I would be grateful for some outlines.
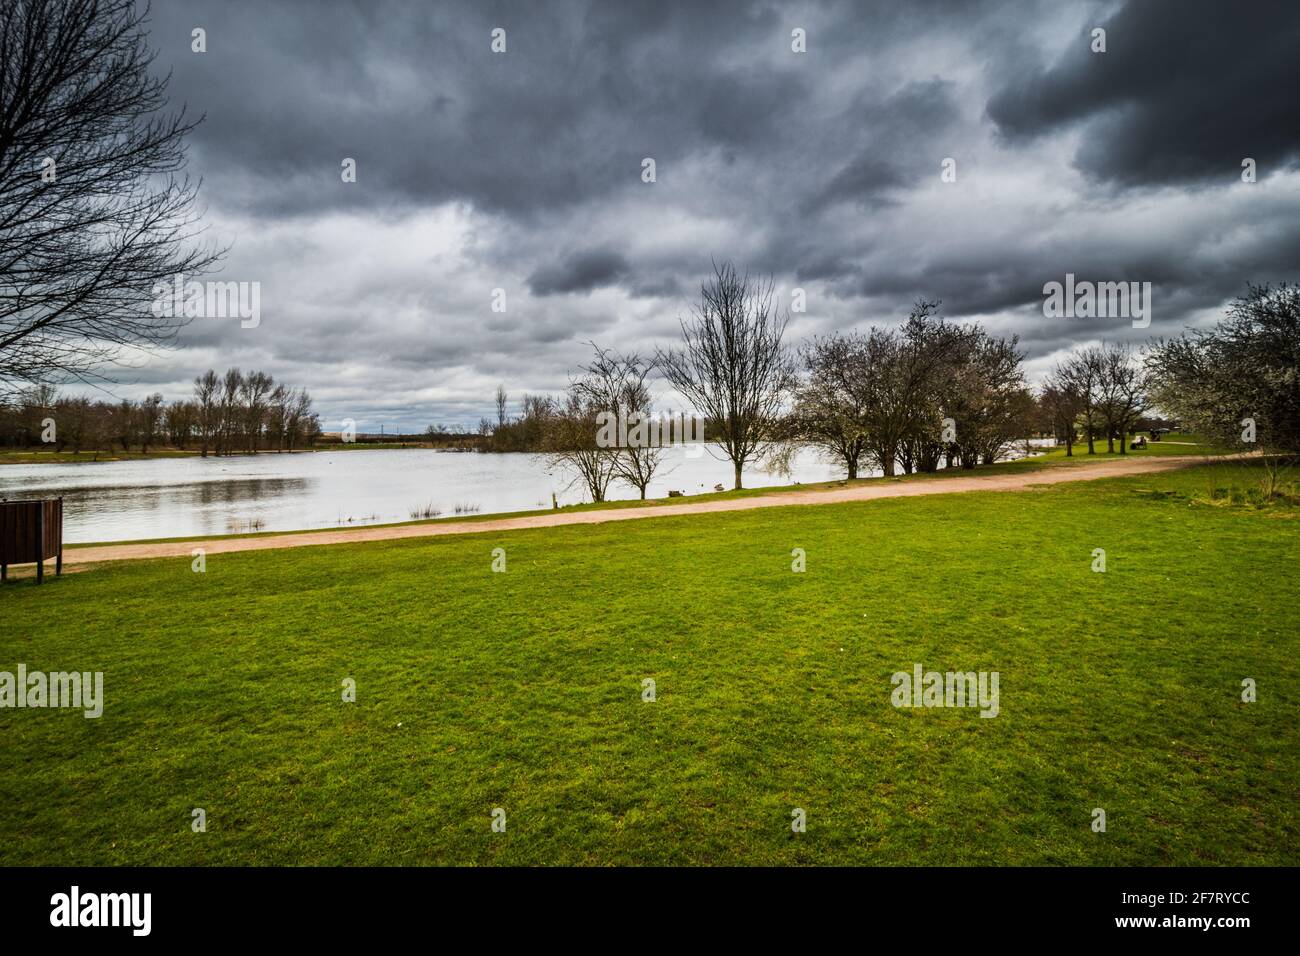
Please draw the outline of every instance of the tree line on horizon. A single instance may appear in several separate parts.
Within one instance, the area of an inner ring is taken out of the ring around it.
[[[181,450],[197,450],[203,457],[287,450],[315,445],[322,432],[309,392],[277,383],[267,373],[232,368],[220,376],[212,369],[194,379],[193,398],[167,403],[159,392],[140,400],[96,401],[83,397],[60,396],[52,385],[40,385],[20,391],[14,399],[0,402],[0,445],[25,448],[52,445],[56,451],[112,451],[115,445],[126,451],[137,446],[142,454],[162,445]]]
[[[597,440],[602,414],[652,417],[649,376],[656,371],[697,409],[704,420],[705,440],[719,446],[734,467],[734,488],[743,487],[742,468],[757,463],[788,474],[791,454],[800,446],[815,447],[853,479],[866,467],[891,475],[992,464],[1005,457],[1019,440],[1049,435],[1072,457],[1080,444],[1092,455],[1103,440],[1109,453],[1127,454],[1130,434],[1179,421],[1223,447],[1242,444],[1248,420],[1254,448],[1289,456],[1300,454],[1300,327],[1300,294],[1295,286],[1254,286],[1230,305],[1226,320],[1213,330],[1189,330],[1175,340],[1155,340],[1142,349],[1107,343],[1074,348],[1058,362],[1038,390],[1027,387],[1018,336],[996,337],[977,323],[953,323],[938,316],[939,302],[919,300],[900,326],[822,335],[792,350],[783,340],[789,317],[775,309],[772,279],[754,280],[723,262],[704,283],[692,317],[681,321],[681,343],[648,359],[592,346],[594,356],[559,397],[524,395],[520,415],[510,417],[505,387],[496,389],[496,420],[481,421],[482,451],[540,451],[568,470],[595,501],[602,501],[616,479],[644,492],[663,460],[663,448],[603,447]]]

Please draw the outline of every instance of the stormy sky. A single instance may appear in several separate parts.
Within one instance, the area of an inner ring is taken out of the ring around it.
[[[198,319],[183,330],[176,349],[137,364],[114,394],[184,396],[194,375],[208,367],[259,368],[313,393],[327,431],[349,416],[364,430],[478,422],[499,382],[511,393],[558,391],[590,352],[586,342],[646,354],[673,340],[715,258],[773,278],[786,303],[793,288],[806,289],[808,311],[792,315],[790,337],[898,322],[916,298],[942,299],[942,314],[1020,336],[1032,381],[1073,343],[1142,340],[1213,320],[1250,283],[1300,279],[1300,3],[1192,0],[819,3],[629,2],[273,2],[261,0],[163,0],[154,4],[149,35],[174,103],[206,118],[191,139],[189,173],[201,179],[209,239],[232,248],[217,279],[260,282],[262,322],[254,329],[229,319]],[[1089,280],[1152,282],[1152,325],[1139,331],[1126,319],[1044,318],[1042,286],[1069,273]],[[342,159],[356,159],[357,182],[342,182]],[[1245,157],[1257,161],[1257,182],[1241,181]],[[206,53],[191,51],[193,29],[206,30]],[[657,182],[642,182],[644,158],[654,158]],[[506,312],[492,312],[493,289],[505,289]],[[1106,52],[1092,52],[1094,28],[1105,29]],[[956,160],[956,182],[941,180],[944,159]],[[490,49],[495,28],[505,30],[506,53]],[[806,34],[806,52],[792,51],[793,30]]]

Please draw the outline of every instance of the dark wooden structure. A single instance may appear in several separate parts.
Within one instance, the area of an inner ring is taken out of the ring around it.
[[[56,573],[61,574],[63,551],[63,498],[43,500],[15,501],[0,501],[0,580],[7,578],[8,566],[12,564],[36,563],[37,584],[43,582],[45,560],[56,557]]]

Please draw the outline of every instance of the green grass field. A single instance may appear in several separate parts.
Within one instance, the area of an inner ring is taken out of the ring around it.
[[[1255,484],[1258,468],[1224,463],[1171,473],[1005,493],[946,495],[488,534],[209,556],[205,574],[192,573],[189,559],[131,562],[0,588],[0,669],[104,671],[106,706],[98,721],[74,711],[0,709],[0,864],[1295,864],[1300,861],[1300,661],[1296,608],[1300,510],[1293,503],[1253,507],[1221,491]],[[894,709],[889,675],[913,667],[1000,673],[1000,715],[984,720],[975,709]],[[1242,679],[1258,681],[1258,702],[1242,703]],[[208,832],[191,832],[194,807],[207,810]],[[791,832],[793,808],[807,811],[807,833]],[[807,572],[791,572],[791,549],[805,549]],[[341,702],[342,680],[356,679],[357,703]],[[491,572],[494,547],[506,549],[507,573]],[[1107,833],[1092,832],[1092,809],[1106,809]],[[1106,549],[1107,573],[1091,571],[1093,549]],[[495,807],[506,810],[506,833],[491,830]],[[643,679],[656,681],[657,701],[642,702]]]

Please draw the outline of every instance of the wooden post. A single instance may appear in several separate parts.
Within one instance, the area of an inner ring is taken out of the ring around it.
[[[36,523],[35,527],[36,551],[35,558],[37,563],[36,572],[37,585],[43,584],[44,538],[44,503],[40,502],[36,510]]]
[[[63,496],[58,497],[58,548],[56,564],[56,575],[61,576],[63,556]]]

